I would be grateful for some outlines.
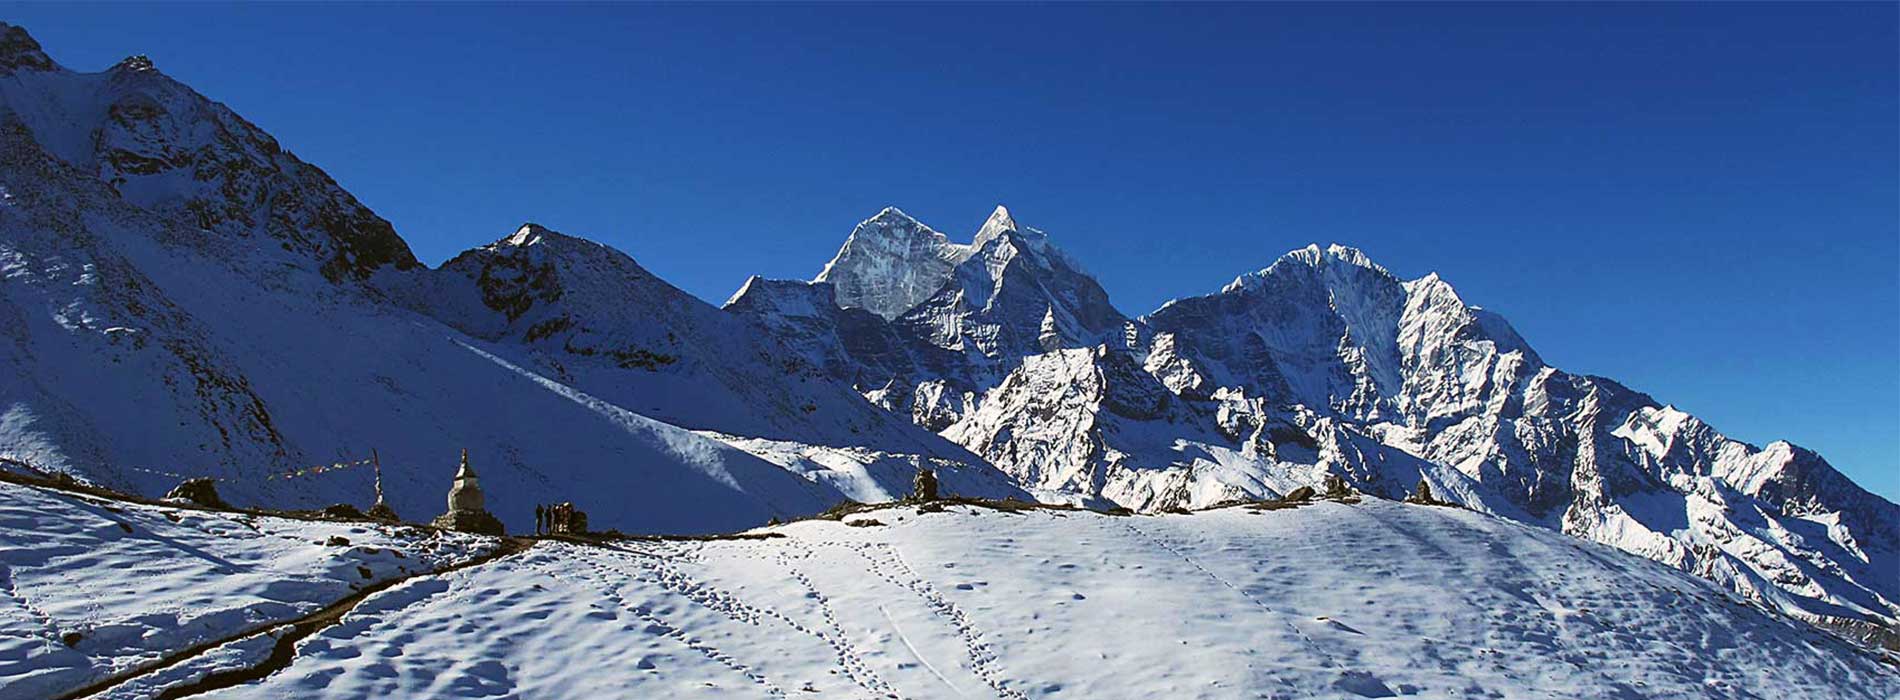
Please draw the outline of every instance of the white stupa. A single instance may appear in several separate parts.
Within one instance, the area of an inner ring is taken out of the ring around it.
[[[504,535],[504,528],[496,518],[485,510],[485,499],[477,476],[469,463],[467,449],[462,449],[460,464],[447,498],[448,511],[434,520],[433,524],[441,528],[495,535]]]

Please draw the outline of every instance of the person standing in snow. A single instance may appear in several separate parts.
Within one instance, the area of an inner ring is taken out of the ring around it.
[[[545,510],[543,505],[537,504],[535,507],[535,534],[539,535],[543,533],[543,527],[545,520]]]

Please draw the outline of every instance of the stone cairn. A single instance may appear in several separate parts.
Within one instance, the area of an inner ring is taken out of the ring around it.
[[[505,534],[502,524],[485,509],[484,497],[477,476],[469,464],[467,450],[463,448],[459,468],[448,496],[448,511],[434,519],[432,524],[440,528],[499,536]]]
[[[915,502],[929,502],[938,500],[938,482],[933,470],[921,467],[915,475],[911,500]]]
[[[1324,497],[1331,499],[1344,499],[1353,496],[1355,491],[1343,478],[1333,473],[1327,473],[1323,479]]]

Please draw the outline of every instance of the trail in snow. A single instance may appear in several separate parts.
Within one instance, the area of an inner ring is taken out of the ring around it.
[[[631,612],[649,625],[645,631],[659,633],[675,641],[687,649],[727,668],[761,687],[773,697],[786,697],[785,691],[739,660],[696,638],[685,629],[669,623],[648,607],[628,604],[619,594],[610,592],[605,596],[609,602]],[[694,600],[705,607],[718,611],[735,621],[757,624],[757,617],[734,613],[735,609],[741,613],[750,611],[749,607],[742,604],[724,608],[714,603],[724,601],[713,598],[700,597]],[[608,573],[597,565],[589,564],[599,573]],[[605,575],[594,581],[609,580]],[[588,581],[578,580],[584,586]]]
[[[1311,637],[1288,616],[1281,614],[1247,591],[1203,566],[1192,557],[1124,519],[1122,525],[1139,537],[1165,550],[1195,570],[1243,597],[1255,607],[1278,619],[1314,653],[1322,658],[1326,667],[1343,668],[1335,656],[1318,646]],[[1283,676],[1274,676],[1275,680],[1291,689],[1293,684]],[[1352,670],[1343,670],[1344,673],[1351,674]]]
[[[490,539],[382,523],[314,521],[241,512],[123,501],[96,493],[0,480],[0,569],[4,569],[5,595],[0,597],[0,700],[23,700],[77,695],[161,668],[302,617],[363,589],[471,559],[494,547]]]
[[[811,558],[811,549],[801,548],[796,554],[780,553],[779,560],[789,576],[805,589],[805,596],[815,602],[829,632],[826,638],[838,651],[840,664],[851,678],[869,691],[881,695],[895,695],[894,689],[864,662],[864,654],[851,640],[838,618],[837,612],[825,594],[814,584],[809,576],[798,568],[794,558]]]
[[[879,605],[878,610],[887,620],[907,651],[935,676],[960,697],[966,697],[964,693],[928,660],[922,652],[917,649],[885,606]]]
[[[930,607],[937,618],[950,625],[961,639],[968,656],[970,670],[1001,697],[1013,699],[1024,698],[1023,694],[1006,686],[993,668],[996,658],[992,649],[984,640],[983,634],[972,624],[968,615],[945,597],[929,582],[904,561],[900,552],[893,546],[880,543],[877,547],[888,555],[888,563],[869,554],[869,546],[849,547],[869,564],[867,571],[891,584],[914,594]],[[894,577],[884,568],[886,564],[895,565],[904,576],[903,580]]]
[[[265,633],[273,635],[275,640],[271,654],[262,662],[253,666],[211,672],[196,682],[169,688],[158,694],[158,700],[175,700],[263,679],[287,667],[296,660],[296,645],[310,635],[337,623],[352,610],[369,598],[396,586],[421,578],[435,577],[489,563],[496,559],[523,551],[532,546],[534,541],[509,538],[491,552],[435,571],[383,582],[361,590],[314,613],[282,624]],[[61,700],[85,697],[191,658],[217,647],[238,642],[252,634],[223,640],[166,660],[156,667],[130,677],[116,679],[98,689],[84,689],[65,696]]]

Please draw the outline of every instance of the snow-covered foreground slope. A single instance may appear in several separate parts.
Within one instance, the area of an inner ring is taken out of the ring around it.
[[[259,629],[310,612],[367,585],[437,568],[479,555],[496,546],[491,539],[388,525],[318,522],[181,508],[156,507],[0,482],[0,700],[26,700],[49,697],[160,659],[165,654],[247,630]],[[348,541],[329,545],[334,536]]]
[[[959,504],[934,514],[900,506],[765,529],[766,538],[692,542],[628,541],[597,547],[546,541],[527,552],[446,576],[414,579],[367,599],[340,623],[303,642],[289,667],[263,681],[209,693],[221,698],[572,697],[1056,698],[1471,697],[1891,698],[1900,692],[1900,675],[1870,654],[1797,622],[1733,600],[1707,582],[1612,549],[1469,511],[1368,499],[1261,512],[1236,507],[1187,515],[1113,516],[1081,511],[1006,512]]]

